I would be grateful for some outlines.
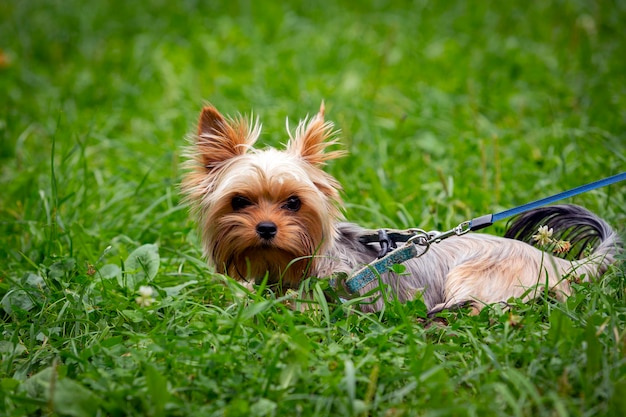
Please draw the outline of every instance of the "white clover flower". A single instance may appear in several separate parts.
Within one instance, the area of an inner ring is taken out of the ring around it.
[[[555,246],[551,249],[554,253],[561,254],[568,252],[571,248],[571,242],[562,240],[557,240],[553,238],[553,228],[548,229],[548,226],[543,225],[538,228],[537,234],[533,235],[532,238],[541,246],[547,246],[548,244],[552,244]]]
[[[143,307],[147,307],[151,305],[156,299],[152,296],[155,292],[153,288],[149,286],[140,286],[138,291],[139,295],[135,300],[137,304]]]
[[[545,226],[540,226],[538,229],[538,233],[532,236],[533,239],[541,245],[544,246],[552,242],[553,229],[552,228],[548,229],[548,226],[544,225]]]

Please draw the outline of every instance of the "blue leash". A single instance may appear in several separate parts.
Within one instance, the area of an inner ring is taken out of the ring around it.
[[[365,266],[350,276],[344,275],[331,278],[330,285],[337,293],[341,300],[351,298],[368,284],[379,277],[383,273],[388,271],[393,265],[402,263],[425,254],[430,247],[430,243],[437,243],[446,238],[454,235],[459,236],[469,232],[482,229],[491,225],[496,222],[554,202],[622,181],[626,179],[626,171],[622,173],[559,193],[552,196],[541,199],[493,214],[484,215],[461,223],[451,230],[444,232],[433,231],[428,232],[418,229],[411,229],[405,233],[399,232],[389,233],[394,236],[393,242],[407,242],[403,246],[390,251],[375,261]],[[377,242],[376,236],[380,237],[380,233],[375,236],[366,236],[361,241],[365,244]],[[417,245],[425,247],[421,251],[417,250]]]
[[[560,200],[578,195],[586,192],[595,189],[610,185],[626,179],[626,171],[619,174],[565,191],[552,196],[541,199],[510,209],[498,213],[485,215],[471,220],[469,224],[469,230],[479,230],[489,226],[496,222],[525,212],[539,207],[553,203]]]

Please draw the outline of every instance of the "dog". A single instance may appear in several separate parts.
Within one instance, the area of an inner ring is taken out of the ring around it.
[[[324,120],[324,103],[314,117],[301,120],[293,134],[287,129],[289,137],[284,150],[254,148],[262,127],[256,119],[224,117],[214,106],[206,106],[202,109],[197,130],[185,152],[187,172],[181,183],[182,191],[199,225],[205,255],[216,271],[240,281],[258,283],[265,279],[282,290],[297,289],[306,277],[327,278],[339,273],[349,274],[376,259],[381,251],[377,243],[363,243],[363,237],[374,232],[356,224],[343,221],[339,182],[322,169],[327,161],[343,156],[345,151],[328,149],[339,143],[332,123]],[[430,314],[457,306],[469,305],[475,313],[486,305],[506,301],[513,297],[528,300],[547,288],[560,298],[569,296],[571,279],[588,281],[601,276],[617,258],[623,246],[618,234],[602,219],[580,206],[560,205],[533,210],[515,219],[504,237],[472,233],[453,237],[432,244],[428,253],[404,263],[406,270],[401,274],[385,272],[380,278],[390,291],[384,292],[404,303],[421,294]],[[557,242],[552,235],[566,234],[569,241],[558,241],[557,250],[565,251],[568,247],[595,244],[596,248],[581,259],[570,261],[538,249],[536,243]],[[371,295],[379,284],[376,280],[361,291],[371,297],[359,307],[365,312],[381,310],[385,301],[381,296]]]

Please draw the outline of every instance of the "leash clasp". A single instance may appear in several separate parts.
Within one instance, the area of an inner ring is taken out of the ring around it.
[[[460,236],[465,234],[471,231],[472,229],[472,222],[469,220],[463,222],[456,226],[455,231],[456,235]]]
[[[431,231],[427,233],[420,231],[418,231],[422,233],[416,233],[409,241],[423,246],[432,244],[433,243],[439,243],[443,240],[449,237],[454,236],[460,236],[465,234],[471,231],[471,221],[464,221],[452,229],[443,232],[437,231]],[[425,235],[427,237],[425,240]]]

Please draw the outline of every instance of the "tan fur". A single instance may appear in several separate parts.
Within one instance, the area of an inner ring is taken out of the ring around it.
[[[326,152],[327,148],[338,143],[336,139],[331,139],[334,135],[332,122],[324,122],[324,114],[325,110],[323,102],[319,111],[308,123],[306,119],[300,122],[296,130],[296,135],[294,139],[288,131],[290,137],[286,151],[291,154],[297,156],[313,166],[319,167],[325,163],[325,161],[337,158],[346,155],[344,151],[338,150]]]

